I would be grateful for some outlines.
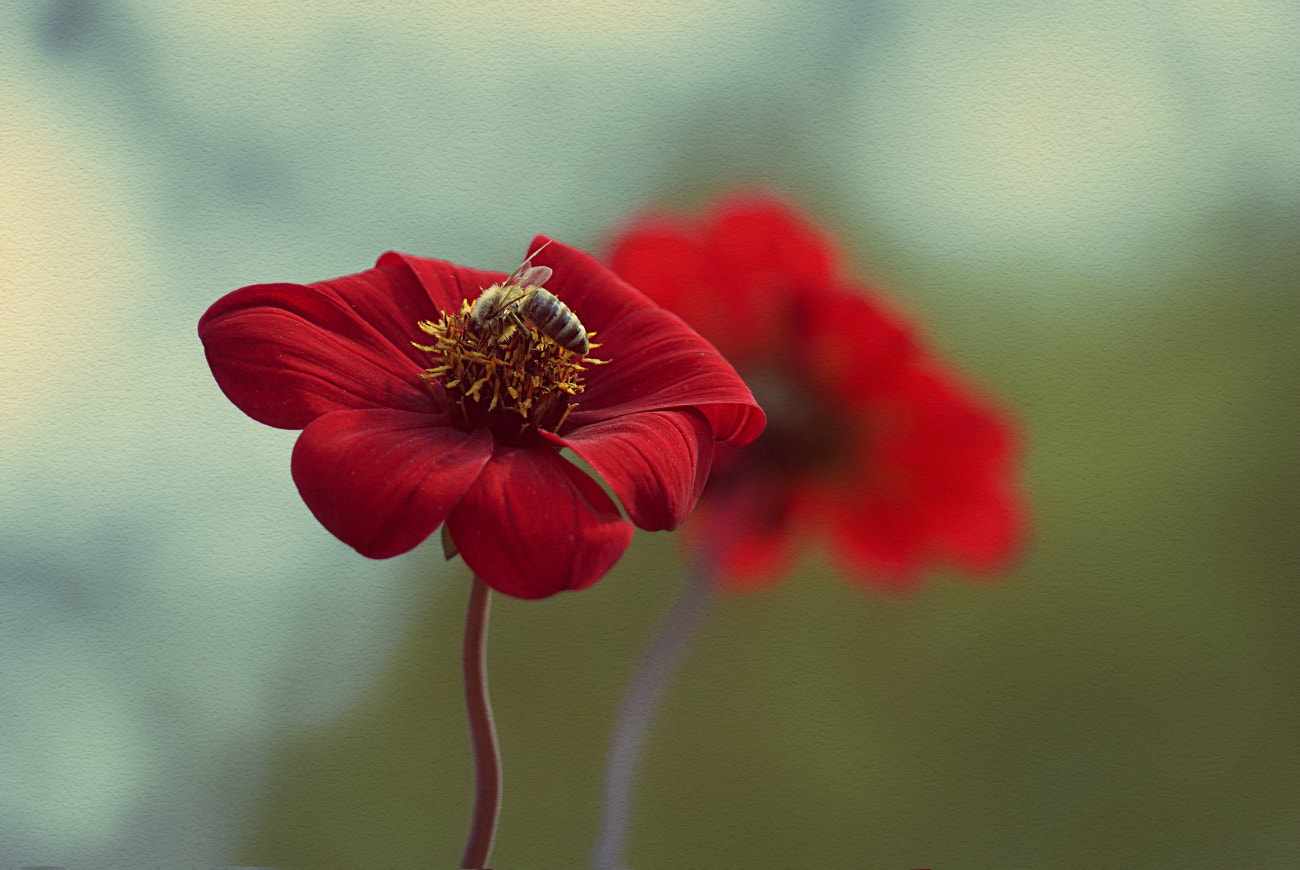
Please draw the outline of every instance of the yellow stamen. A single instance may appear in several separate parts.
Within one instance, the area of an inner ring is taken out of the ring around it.
[[[432,387],[436,382],[470,425],[491,425],[502,414],[501,424],[512,415],[522,419],[522,432],[539,429],[558,431],[567,420],[575,397],[585,388],[582,374],[587,364],[603,364],[609,361],[574,355],[526,324],[511,324],[505,329],[489,329],[479,336],[469,327],[470,301],[466,299],[457,313],[443,312],[437,321],[418,321],[418,329],[434,338],[429,346],[412,341],[413,346],[432,355],[432,365],[420,374]]]

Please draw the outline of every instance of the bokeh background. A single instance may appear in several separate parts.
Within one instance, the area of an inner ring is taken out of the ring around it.
[[[1300,867],[1299,417],[1300,235],[1300,6],[1283,0],[1120,0],[1083,4],[943,0],[335,3],[324,0],[14,0],[0,7],[0,747],[0,867],[39,864],[84,868],[456,866],[473,790],[456,667],[468,573],[427,546],[388,562],[365,561],[314,523],[289,480],[292,434],[254,424],[223,398],[207,370],[194,326],[210,302],[245,283],[318,280],[365,269],[388,248],[508,271],[536,231],[599,252],[612,227],[647,204],[693,210],[735,185],[785,193],[840,238],[859,272],[915,316],[933,346],[1016,414],[1025,436],[1024,484],[1035,527],[1017,571],[990,585],[937,573],[912,597],[888,597],[846,584],[813,552],[782,586],[716,602],[653,731],[628,859],[636,868]],[[508,785],[494,867],[585,867],[595,832],[602,754],[622,686],[680,583],[684,562],[672,535],[639,533],[625,559],[594,589],[537,603],[496,598],[490,658]]]

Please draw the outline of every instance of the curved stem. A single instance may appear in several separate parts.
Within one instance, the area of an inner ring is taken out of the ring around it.
[[[463,647],[463,669],[467,707],[476,771],[476,795],[470,832],[460,867],[475,870],[485,868],[491,852],[499,814],[502,782],[500,755],[488,691],[486,667],[486,650],[490,588],[476,575],[472,583],[467,614]]]
[[[651,722],[676,666],[701,624],[713,591],[719,549],[716,541],[713,546],[706,546],[704,555],[688,571],[687,579],[663,624],[647,650],[630,682],[617,717],[607,754],[600,827],[592,858],[592,866],[601,870],[616,870],[627,842],[633,787]]]

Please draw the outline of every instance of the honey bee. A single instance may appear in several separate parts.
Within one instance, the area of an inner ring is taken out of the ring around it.
[[[500,339],[508,336],[513,329],[532,325],[538,332],[569,352],[582,356],[590,350],[588,334],[578,317],[557,297],[542,286],[554,273],[548,266],[532,266],[530,258],[540,252],[541,247],[526,258],[521,265],[501,283],[492,285],[481,292],[470,309],[469,324],[476,333],[489,332]]]

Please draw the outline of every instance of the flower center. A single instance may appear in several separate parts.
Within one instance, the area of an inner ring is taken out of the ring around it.
[[[412,342],[415,347],[431,354],[433,364],[420,374],[426,381],[439,384],[449,400],[449,405],[458,409],[467,427],[488,427],[509,442],[521,440],[531,432],[546,430],[557,433],[577,403],[572,399],[584,390],[584,364],[602,364],[608,361],[573,354],[526,322],[476,331],[471,321],[471,301],[465,300],[457,313],[442,312],[439,321],[419,321],[419,328],[434,338],[430,346]]]
[[[760,368],[745,372],[744,377],[753,394],[768,415],[767,427],[751,449],[760,454],[765,462],[776,467],[806,472],[821,469],[837,469],[844,447],[845,421],[835,413],[833,404],[820,395],[812,385],[797,383],[785,373]]]
[[[816,386],[800,380],[789,371],[760,366],[744,371],[743,378],[768,418],[766,428],[753,443],[737,450],[720,450],[715,452],[714,468],[708,486],[717,490],[730,489],[749,478],[782,480],[814,478],[839,479],[846,473],[846,461],[851,451],[851,422],[836,412],[834,403],[820,393]]]

